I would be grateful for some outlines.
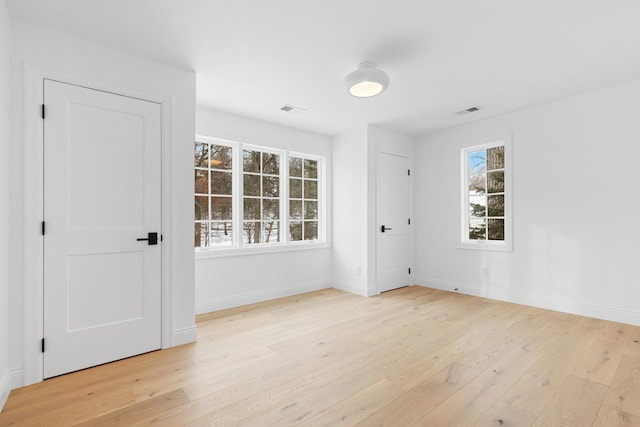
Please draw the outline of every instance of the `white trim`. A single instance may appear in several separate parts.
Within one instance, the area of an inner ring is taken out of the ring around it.
[[[1,412],[8,398],[11,391],[10,373],[7,369],[2,375],[0,379],[0,410]]]
[[[12,389],[16,389],[24,386],[24,372],[22,368],[15,368],[10,370],[11,383],[11,387]]]
[[[230,308],[276,299],[329,288],[331,287],[330,282],[323,280],[307,282],[281,287],[263,290],[208,300],[196,302],[196,314],[202,314]]]
[[[475,141],[475,145],[465,145],[460,150],[460,169],[459,173],[460,187],[458,211],[459,219],[459,235],[456,247],[458,249],[513,252],[513,195],[512,176],[513,170],[512,157],[512,135],[508,134],[501,137],[489,138],[485,138]],[[468,229],[467,182],[467,169],[468,153],[472,151],[494,147],[501,145],[505,147],[504,160],[505,158],[504,178],[505,190],[504,241],[473,241],[469,240],[467,235]]]
[[[24,61],[24,154],[25,170],[24,174],[25,186],[25,252],[24,273],[25,277],[24,298],[24,326],[23,385],[30,385],[43,380],[43,356],[40,350],[40,342],[43,335],[43,248],[40,230],[43,208],[43,177],[42,170],[43,154],[42,150],[43,130],[40,113],[40,107],[44,96],[43,79],[50,79],[149,101],[161,104],[162,172],[162,232],[166,242],[172,242],[171,191],[171,152],[173,107],[171,97],[105,84],[102,82]],[[173,299],[171,285],[171,264],[173,247],[164,243],[162,250],[162,339],[161,348],[168,348],[172,346],[173,335],[172,328],[172,317]]]
[[[373,291],[373,293],[369,293],[369,288],[367,285],[363,285],[343,282],[334,282],[332,288],[353,294],[365,297],[376,295],[378,291]]]
[[[178,329],[173,331],[172,346],[178,346],[190,343],[196,342],[197,338],[197,329],[196,324],[192,326],[187,328]]]
[[[640,311],[633,311],[592,304],[566,299],[556,298],[524,292],[498,289],[492,287],[474,284],[452,282],[428,277],[417,277],[416,284],[420,286],[455,292],[536,307],[584,316],[640,326]]]

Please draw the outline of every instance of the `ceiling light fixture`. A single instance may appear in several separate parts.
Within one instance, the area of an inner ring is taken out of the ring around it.
[[[345,79],[345,85],[347,89],[352,96],[363,98],[376,96],[382,92],[387,88],[389,81],[388,75],[383,71],[377,68],[375,64],[371,62],[364,62],[359,64],[358,69],[347,75]]]

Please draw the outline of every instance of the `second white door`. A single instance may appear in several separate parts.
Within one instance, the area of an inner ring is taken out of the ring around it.
[[[44,80],[44,196],[44,378],[50,377],[161,348],[161,109],[159,104],[55,81]],[[158,233],[158,244],[152,244],[154,237],[153,233]]]
[[[377,156],[377,179],[376,184],[377,192],[376,197],[377,203],[376,212],[377,220],[376,258],[377,271],[376,278],[378,293],[409,285],[410,238],[409,211],[409,162],[408,158],[393,154],[379,152]]]

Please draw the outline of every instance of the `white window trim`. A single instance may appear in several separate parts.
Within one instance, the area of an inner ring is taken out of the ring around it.
[[[481,141],[476,141],[475,145],[469,146],[465,146],[460,149],[460,168],[459,175],[460,185],[459,202],[459,228],[457,249],[512,252],[513,250],[513,212],[512,208],[513,200],[512,171],[513,171],[512,154],[512,138],[510,134],[499,138],[487,138]],[[469,210],[467,192],[467,171],[468,153],[474,151],[495,147],[503,144],[505,148],[505,174],[504,178],[505,182],[505,226],[504,233],[505,237],[504,241],[484,241],[470,240],[468,237],[468,216],[467,214]]]
[[[194,141],[232,147],[233,151],[232,180],[232,217],[233,231],[232,244],[223,246],[202,248],[194,248],[196,259],[218,258],[248,255],[322,249],[330,247],[328,236],[327,188],[327,159],[323,156],[311,154],[225,139],[201,135],[197,135]],[[243,153],[245,149],[278,154],[280,158],[280,242],[268,243],[244,244],[242,240],[243,184],[242,173]],[[300,157],[305,159],[318,161],[318,240],[312,241],[290,241],[288,229],[289,221],[289,157]]]

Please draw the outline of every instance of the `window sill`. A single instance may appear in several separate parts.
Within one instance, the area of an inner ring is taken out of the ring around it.
[[[328,249],[332,246],[326,242],[319,243],[305,243],[281,245],[250,247],[236,248],[238,247],[230,248],[200,249],[195,249],[195,260],[206,259],[211,259],[231,257],[242,256],[261,255],[301,251]]]
[[[463,242],[457,244],[456,249],[469,250],[487,251],[508,252],[513,252],[512,243],[496,243],[474,242]]]

